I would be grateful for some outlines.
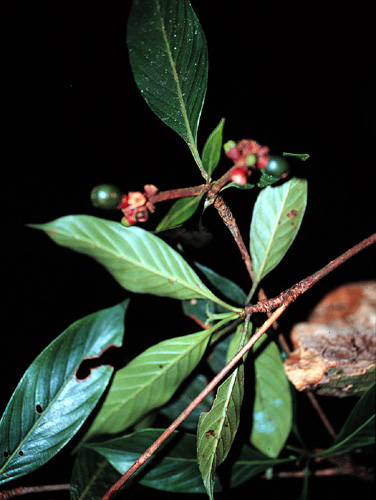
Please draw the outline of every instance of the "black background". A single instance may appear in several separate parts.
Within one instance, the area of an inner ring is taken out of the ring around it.
[[[184,141],[162,123],[147,107],[133,81],[125,43],[126,22],[130,1],[14,2],[7,24],[4,106],[6,111],[3,175],[3,279],[4,289],[1,375],[2,379],[1,412],[22,374],[40,351],[74,321],[87,314],[120,302],[126,294],[96,262],[54,245],[41,233],[24,226],[29,223],[43,223],[64,215],[85,213],[119,220],[119,213],[102,213],[90,206],[91,187],[103,182],[116,184],[124,191],[141,189],[145,183],[155,183],[161,190],[201,183],[201,178]],[[332,5],[301,4],[297,11],[292,4],[251,3],[235,0],[230,3],[205,2],[191,1],[205,32],[209,49],[209,84],[199,130],[199,150],[220,119],[225,116],[224,140],[251,138],[269,146],[273,154],[287,152],[311,154],[308,162],[291,161],[294,174],[309,178],[309,203],[300,233],[280,267],[264,282],[267,295],[273,296],[319,268],[375,231],[374,158],[374,100],[375,78],[372,72],[372,33],[369,20],[372,14],[359,3],[350,10],[339,10]],[[147,296],[136,297],[127,324],[125,343],[130,353],[166,337],[196,330],[189,320],[180,321],[180,304],[168,303],[169,318],[163,312],[164,301]],[[287,311],[280,323],[286,333],[294,322],[301,321],[323,293],[341,283],[375,278],[375,251],[371,247],[320,283]],[[191,255],[245,287],[249,286],[242,262],[231,238],[211,210],[204,215],[203,223],[216,236],[206,248],[193,250]],[[225,196],[247,239],[253,195],[230,189]],[[16,482],[24,484],[50,482],[52,471],[59,467],[54,482],[69,481],[69,466],[56,466],[67,458],[63,453],[34,476]],[[296,482],[262,482],[247,486],[249,493],[256,485],[277,498],[287,491],[297,496],[301,485]],[[323,400],[337,430],[354,402]],[[347,490],[349,478],[320,480],[314,494],[327,499],[334,491]],[[317,433],[308,430],[315,446],[329,445],[315,415],[311,418]],[[168,206],[159,209],[149,227],[154,227]],[[217,173],[222,174],[229,165],[225,158]],[[371,492],[359,482],[357,491]]]

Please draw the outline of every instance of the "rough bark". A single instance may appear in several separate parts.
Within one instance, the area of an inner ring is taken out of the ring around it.
[[[305,323],[300,323],[294,326],[291,332],[291,340],[294,350],[285,362],[285,370],[288,377],[297,390],[301,391],[309,388],[320,394],[340,397],[357,395],[361,395],[371,384],[375,380],[376,362],[376,281],[368,281],[349,284],[339,287],[325,296],[312,312]]]

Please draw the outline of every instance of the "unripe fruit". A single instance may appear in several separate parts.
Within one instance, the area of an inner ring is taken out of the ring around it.
[[[94,206],[100,208],[108,210],[114,209],[118,208],[122,198],[122,194],[120,190],[115,186],[107,184],[102,184],[93,188],[91,192],[91,200]]]
[[[268,175],[277,178],[285,177],[289,171],[289,165],[285,158],[278,156],[270,156],[269,161],[263,172]]]

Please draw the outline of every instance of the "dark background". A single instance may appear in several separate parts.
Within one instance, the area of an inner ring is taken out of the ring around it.
[[[146,183],[155,183],[161,190],[198,184],[202,180],[184,141],[166,126],[148,109],[133,81],[125,41],[126,22],[130,1],[56,1],[15,2],[9,14],[5,54],[7,90],[4,94],[6,125],[3,172],[5,200],[3,204],[3,282],[4,286],[3,315],[6,320],[1,339],[2,412],[20,377],[39,352],[71,323],[85,315],[120,302],[126,294],[96,262],[54,245],[41,233],[24,226],[28,223],[43,223],[68,214],[90,214],[119,220],[119,213],[101,213],[90,205],[90,190],[102,181],[118,185],[123,191],[138,190]],[[311,154],[308,162],[291,161],[293,172],[309,179],[309,203],[300,233],[280,267],[265,282],[266,293],[271,297],[313,272],[375,231],[374,159],[375,113],[371,13],[359,3],[348,10],[338,10],[332,5],[301,4],[297,11],[292,5],[233,1],[229,3],[191,1],[207,36],[209,51],[209,84],[199,130],[199,150],[220,119],[225,116],[224,140],[251,138],[269,146],[273,154],[287,152]],[[143,296],[135,298],[128,318],[125,343],[131,353],[140,349],[140,337],[148,345],[166,336],[173,336],[197,329],[187,319],[180,323],[180,305],[172,301],[167,306],[171,316],[142,314],[145,308],[164,308],[163,301]],[[372,247],[343,266],[303,297],[281,319],[281,326],[287,333],[292,324],[303,319],[323,293],[342,283],[375,278],[375,252]],[[191,251],[192,256],[247,288],[249,284],[234,243],[213,212],[208,210],[202,222],[216,236],[206,248]],[[253,194],[228,189],[225,196],[247,240]],[[354,401],[330,401],[324,398],[324,404],[338,429]],[[287,482],[262,483],[263,492],[278,495],[284,491],[299,492],[300,484]],[[42,483],[63,457],[65,453],[32,477],[16,481],[23,484]],[[320,480],[320,497],[341,487],[346,491],[348,479]],[[154,228],[168,206],[159,208],[150,226]],[[68,466],[58,476],[55,482],[70,480]],[[217,173],[222,173],[230,166],[225,158]],[[313,415],[313,424],[322,438],[320,424]]]

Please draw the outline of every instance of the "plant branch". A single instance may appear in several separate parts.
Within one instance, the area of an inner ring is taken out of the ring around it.
[[[5,490],[2,492],[0,492],[0,500],[7,500],[12,497],[17,496],[33,493],[38,493],[55,491],[70,490],[70,484],[57,484],[55,485],[47,485],[24,487],[19,487],[9,490]]]
[[[272,299],[263,300],[254,305],[247,306],[243,312],[243,316],[245,316],[250,312],[260,312],[267,313],[277,308],[287,300],[294,301],[302,294],[304,293],[320,280],[356,254],[370,246],[376,242],[376,233],[375,233],[348,250],[325,266],[310,276],[304,279],[276,297]]]
[[[236,166],[234,166],[218,179],[209,183],[185,188],[180,188],[163,191],[157,193],[149,196],[149,200],[153,205],[159,202],[188,197],[199,196],[207,192],[207,197],[210,204],[214,203],[215,197],[224,185],[231,180],[231,175]]]
[[[245,245],[241,234],[238,227],[235,219],[233,216],[231,211],[225,202],[222,196],[219,195],[215,197],[214,206],[217,210],[224,223],[231,233],[238,247],[252,281],[254,280],[254,276],[252,263],[251,258]]]
[[[205,388],[180,415],[161,435],[135,462],[128,470],[107,492],[101,500],[107,500],[140,468],[172,433],[198,405],[222,380],[236,365],[261,336],[267,331],[282,313],[286,310],[289,305],[321,279],[345,262],[351,257],[376,242],[376,232],[373,235],[359,243],[318,271],[304,280],[298,283],[276,298],[260,302],[253,306],[247,306],[244,310],[242,316],[248,318],[252,312],[264,312],[269,313],[275,309],[261,327],[237,353],[230,361],[212,380]]]

